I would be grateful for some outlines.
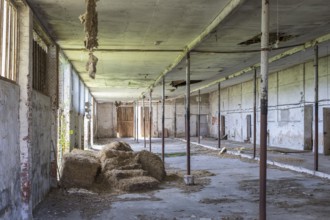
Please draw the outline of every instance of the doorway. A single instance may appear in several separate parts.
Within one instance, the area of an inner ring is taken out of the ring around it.
[[[150,125],[151,123],[152,125],[152,120],[151,118],[151,122],[150,124],[149,115],[149,107],[144,107],[144,110],[143,107],[141,107],[142,111],[141,112],[141,127],[140,129],[142,138],[143,137],[149,137]],[[144,129],[144,121],[145,123],[145,132]],[[145,118],[144,120],[143,118],[143,113]],[[151,135],[152,133],[154,131],[151,131]]]
[[[313,105],[306,105],[304,108],[304,150],[312,150],[313,144]]]
[[[133,137],[134,123],[134,108],[132,107],[118,107],[117,110],[117,137],[121,138],[124,137]]]
[[[323,123],[324,145],[324,154],[326,155],[330,155],[330,108],[323,108]]]

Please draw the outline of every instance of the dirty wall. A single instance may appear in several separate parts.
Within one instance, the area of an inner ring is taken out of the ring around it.
[[[16,85],[0,79],[0,165],[1,169],[0,174],[0,219],[20,219],[20,214],[19,210],[20,204],[20,165],[19,142],[19,87]]]
[[[32,206],[35,207],[46,195],[50,189],[50,176],[51,148],[50,135],[51,121],[49,120],[51,116],[51,112],[50,97],[44,95],[36,91],[33,91],[32,96],[32,137],[33,135],[32,144]]]
[[[311,139],[307,145],[306,127],[311,126],[312,130],[310,136],[313,136],[314,124],[313,118],[314,86],[314,71],[313,62],[309,61],[274,73],[269,74],[269,87],[268,128],[268,144],[271,146],[283,147],[300,150],[307,149],[311,149]],[[221,89],[221,113],[225,118],[225,132],[228,136],[228,139],[242,142],[247,140],[253,141],[253,80]],[[329,56],[319,60],[319,138],[319,151],[323,154],[323,109],[330,106],[330,102],[329,98],[330,94],[329,88],[330,84],[329,79],[330,75]],[[218,93],[213,91],[210,95],[210,117],[209,123],[210,135],[217,138]],[[259,96],[257,95],[257,143],[259,143],[259,126],[260,122],[259,117]],[[252,132],[250,138],[247,132],[247,115],[251,115],[251,126]],[[307,112],[308,105],[311,107],[311,111]],[[259,90],[259,81],[257,87],[257,93]]]
[[[177,101],[171,100],[165,102],[165,128],[167,131],[169,136],[173,137],[176,130],[176,137],[185,137],[185,113],[184,102],[183,98],[175,100]],[[117,133],[117,111],[114,103],[109,102],[107,103],[98,103],[97,108],[97,138],[107,138],[116,137]],[[152,104],[152,137],[161,137],[162,133],[162,103],[154,101]],[[207,123],[209,115],[209,111],[208,94],[203,94],[205,95],[201,95],[201,136],[208,136],[208,128]],[[197,122],[198,107],[197,96],[191,96],[191,136],[197,136]],[[143,120],[141,116],[142,102],[140,102],[138,109],[138,121],[139,137],[141,137],[142,121]],[[149,101],[145,101],[145,107],[149,107]],[[176,115],[176,121],[175,118],[175,113]],[[133,109],[136,111],[136,108]],[[148,134],[150,133],[146,131]]]

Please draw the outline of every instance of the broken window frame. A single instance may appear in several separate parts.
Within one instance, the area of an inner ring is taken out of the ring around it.
[[[18,15],[17,8],[14,3],[10,0],[0,0],[0,78],[5,79],[16,82],[17,78],[17,59],[18,23]]]

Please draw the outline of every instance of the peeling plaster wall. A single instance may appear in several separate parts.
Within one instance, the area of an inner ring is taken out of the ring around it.
[[[116,137],[117,121],[117,112],[114,103],[99,103],[97,106],[97,138],[105,138]],[[162,127],[162,102],[152,102],[152,116],[153,120],[152,135],[154,137],[161,137]],[[176,120],[177,137],[185,137],[185,115],[184,100],[179,98],[176,102],[176,109],[177,122]],[[175,129],[174,121],[175,107],[175,101],[165,101],[165,127],[168,131],[168,135],[173,137]],[[201,136],[208,136],[208,127],[207,123],[209,114],[209,94],[201,95]],[[197,119],[198,109],[197,96],[193,96],[191,99],[191,136],[197,136]],[[142,119],[141,116],[142,103],[139,103],[138,110],[139,138],[141,138]],[[149,107],[149,103],[147,100],[145,103],[145,107]],[[136,110],[134,107],[134,111]],[[146,131],[148,134],[150,133]]]
[[[313,104],[314,100],[314,71],[313,62],[307,62],[290,68],[269,74],[269,87],[268,128],[268,145],[273,146],[282,147],[300,150],[304,150],[304,107]],[[221,89],[221,115],[225,115],[226,132],[228,139],[242,142],[247,139],[247,125],[246,116],[251,113],[252,119],[252,128],[253,126],[253,80]],[[323,108],[330,107],[330,89],[330,57],[324,57],[319,60],[319,148],[319,152],[323,154]],[[210,135],[217,138],[217,133],[218,93],[213,91],[210,95],[210,118],[209,123]],[[259,82],[257,88],[257,143],[259,143],[260,134],[259,127],[260,122],[259,117],[259,98],[258,94],[259,88]],[[253,133],[250,139],[253,142]]]
[[[107,138],[116,137],[117,121],[117,115],[116,108],[114,104],[115,103],[99,103],[97,106],[97,126],[98,124],[97,133],[97,138]]]
[[[0,79],[0,168],[0,219],[20,219],[20,214],[19,210],[20,206],[20,165],[19,142],[19,88],[17,85],[4,81]]]
[[[50,144],[51,136],[51,121],[49,120],[51,116],[51,110],[50,97],[44,95],[36,91],[33,91],[32,96],[32,119],[33,117],[32,126],[32,133],[33,137],[32,142],[32,177],[33,175],[32,184],[32,202],[33,208],[45,197],[48,192],[50,188],[50,177],[51,155],[51,142]]]

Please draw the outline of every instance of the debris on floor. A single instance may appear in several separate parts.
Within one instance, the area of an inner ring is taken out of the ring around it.
[[[161,181],[165,179],[166,173],[163,163],[157,155],[147,151],[133,152],[133,151],[128,143],[116,141],[104,146],[100,152],[96,152],[79,150],[74,150],[64,156],[62,168],[62,173],[60,183],[65,188],[73,188],[71,187],[90,189],[101,182],[105,189],[104,190],[114,189],[128,192],[148,190],[157,188]]]
[[[219,155],[223,154],[227,152],[227,149],[224,147],[220,150]]]

